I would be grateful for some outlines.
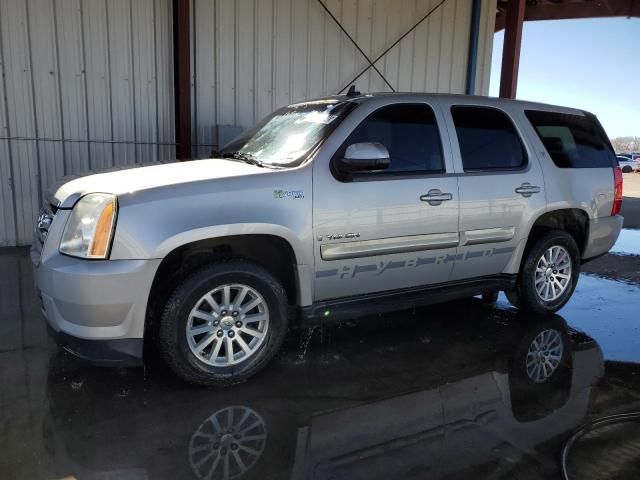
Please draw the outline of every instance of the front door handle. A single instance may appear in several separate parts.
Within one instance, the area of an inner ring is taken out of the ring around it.
[[[526,182],[519,187],[515,188],[515,192],[527,198],[536,193],[539,193],[541,190],[541,188],[537,186],[531,185],[530,183]]]
[[[451,193],[444,193],[437,189],[431,189],[425,195],[421,195],[420,198],[421,201],[428,202],[430,205],[435,206],[440,205],[443,201],[447,201],[452,200],[453,197]]]

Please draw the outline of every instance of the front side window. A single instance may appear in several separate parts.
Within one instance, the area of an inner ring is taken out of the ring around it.
[[[614,153],[609,146],[598,124],[586,116],[567,114],[534,110],[527,110],[525,113],[556,166],[563,168],[605,168],[614,165]]]
[[[451,112],[457,135],[464,171],[506,170],[518,170],[525,166],[527,158],[523,144],[510,118],[503,112],[494,108],[470,106],[452,106]]]
[[[422,104],[398,104],[380,108],[363,121],[349,136],[340,149],[336,152],[336,156],[343,156],[347,147],[352,144],[366,142],[378,142],[385,146],[389,153],[390,163],[386,169],[375,172],[375,175],[440,173],[444,172],[444,165],[441,142],[434,112],[429,106]]]
[[[217,155],[227,158],[235,158],[246,161],[255,162],[265,166],[282,167],[292,167],[301,164],[309,153],[343,120],[354,105],[349,102],[334,100],[321,100],[294,105],[277,110],[251,129],[243,133],[224,147]]]

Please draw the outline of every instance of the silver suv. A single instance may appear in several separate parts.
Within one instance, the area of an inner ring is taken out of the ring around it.
[[[290,325],[360,316],[482,294],[490,298],[503,289],[514,306],[541,314],[556,311],[568,301],[576,286],[581,263],[608,252],[621,230],[622,176],[612,148],[597,118],[585,111],[516,101],[448,95],[406,94],[350,95],[294,104],[277,111],[206,160],[166,164],[99,174],[73,180],[58,189],[39,218],[32,254],[44,314],[60,342],[68,351],[102,364],[141,363],[144,340],[154,340],[169,366],[186,381],[208,385],[226,385],[242,381],[261,370],[277,352]]]

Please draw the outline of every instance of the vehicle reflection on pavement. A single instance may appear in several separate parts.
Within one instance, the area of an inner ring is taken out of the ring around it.
[[[609,305],[597,295],[589,294],[601,284],[595,276],[577,286],[580,305],[569,304],[561,313],[572,324],[585,329],[591,336],[567,326],[564,317],[530,318],[503,304],[492,310],[474,299],[305,330],[291,331],[280,357],[262,373],[244,384],[229,389],[204,389],[187,385],[171,375],[150,348],[146,369],[108,369],[94,367],[58,351],[47,337],[32,284],[26,250],[0,255],[0,375],[2,386],[0,405],[3,433],[0,437],[0,479],[44,478],[117,479],[258,479],[521,478],[550,478],[558,476],[558,454],[564,440],[577,425],[596,415],[638,408],[640,385],[636,364],[609,361],[605,378],[601,348],[592,337],[608,342],[597,319],[640,307],[638,296],[621,294],[619,302]],[[544,331],[559,332],[565,356],[549,383],[536,384],[526,376],[530,345]],[[630,325],[623,332],[637,339],[637,330]],[[616,355],[614,342],[610,344],[608,358]]]
[[[502,474],[519,469],[522,462],[535,461],[535,447],[573,429],[587,414],[593,386],[603,375],[603,359],[598,345],[587,336],[568,328],[560,316],[534,322],[511,311],[487,311],[479,302],[458,302],[455,312],[466,318],[426,322],[420,317],[451,314],[450,306],[399,314],[341,326],[327,327],[313,335],[307,346],[304,332],[294,333],[276,366],[244,385],[226,390],[205,390],[186,386],[166,375],[160,365],[147,372],[93,369],[61,354],[51,359],[47,389],[51,407],[45,420],[48,444],[58,451],[56,473],[88,478],[99,472],[121,475],[136,472],[144,478],[182,478],[188,476],[205,479],[258,478],[324,479],[465,477],[472,472]],[[561,332],[568,355],[550,383],[536,384],[528,379],[523,369],[529,345],[539,332],[550,329]]]

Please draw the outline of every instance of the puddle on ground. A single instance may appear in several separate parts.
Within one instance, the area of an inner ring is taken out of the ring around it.
[[[99,369],[55,349],[38,310],[26,249],[0,266],[0,296],[0,372],[3,451],[0,457],[0,478],[147,478],[308,479],[469,478],[557,478],[557,456],[565,437],[595,411],[602,415],[629,410],[637,403],[635,365],[604,366],[598,343],[608,359],[640,361],[640,287],[582,274],[575,296],[557,315],[532,317],[511,308],[502,296],[497,311],[471,300],[374,315],[354,321],[292,331],[276,360],[247,382],[227,389],[194,388],[175,378],[151,351],[147,369]],[[550,383],[537,384],[528,380],[526,367],[533,339],[553,330],[561,332],[570,355]],[[589,454],[594,460],[614,458],[618,478],[637,478],[637,464],[615,455],[623,447],[637,445],[637,435],[624,431],[618,450],[610,436]],[[604,372],[613,381],[595,389]]]
[[[598,342],[602,349],[606,360],[640,362],[640,348],[638,348],[638,338],[640,338],[640,287],[622,282],[614,281],[581,273],[578,285],[570,301],[558,312],[570,326],[587,333]],[[502,292],[499,299],[499,306],[504,307],[511,306]]]
[[[612,253],[619,255],[640,255],[640,230],[630,229],[622,229],[618,239],[610,251]]]

